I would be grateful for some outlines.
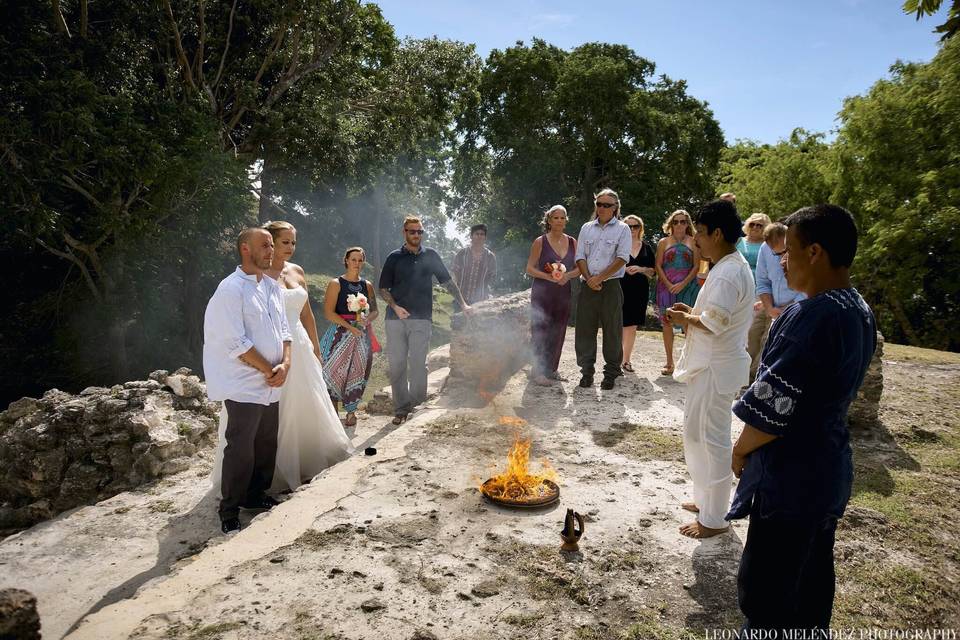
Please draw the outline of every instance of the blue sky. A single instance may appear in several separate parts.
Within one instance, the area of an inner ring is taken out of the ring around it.
[[[865,92],[896,60],[929,61],[937,51],[938,35],[931,30],[944,20],[945,9],[938,15],[918,21],[900,11],[900,0],[788,0],[761,2],[736,2],[732,0],[669,2],[610,0],[604,2],[525,0],[376,0],[387,20],[393,24],[399,37],[440,37],[474,43],[480,56],[537,37],[564,48],[572,48],[586,41],[623,43],[657,64],[657,73],[687,80],[689,93],[709,103],[729,143],[742,137],[771,143],[788,136],[794,127],[827,132],[836,127],[835,118],[844,97]]]

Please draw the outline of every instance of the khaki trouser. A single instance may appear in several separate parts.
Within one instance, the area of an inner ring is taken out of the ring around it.
[[[761,308],[759,312],[755,314],[754,318],[748,332],[747,343],[747,351],[751,358],[750,373],[750,384],[755,379],[760,360],[760,355],[767,338],[772,321],[765,308]]]

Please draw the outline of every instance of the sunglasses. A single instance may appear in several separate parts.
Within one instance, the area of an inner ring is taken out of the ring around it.
[[[422,235],[424,234],[424,230],[420,229],[416,229],[412,230],[406,230],[404,231],[408,234],[415,235]]]
[[[684,219],[677,219],[672,222],[672,224],[681,224],[685,225],[688,224],[688,220]]]
[[[643,227],[641,225],[633,224],[628,224],[628,227],[632,229],[639,229]]]
[[[596,207],[606,209],[612,208],[618,205],[615,204],[617,203],[601,202],[599,202],[599,201],[595,203]]]
[[[747,225],[751,228],[761,228],[765,225],[764,224],[759,222],[752,222]]]

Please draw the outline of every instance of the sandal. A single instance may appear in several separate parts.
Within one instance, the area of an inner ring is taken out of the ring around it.
[[[403,423],[407,418],[407,414],[396,414],[392,421],[392,424],[397,426]]]
[[[357,418],[355,412],[348,412],[345,419],[344,424],[347,427],[351,427],[356,426],[357,422]]]
[[[622,369],[625,371],[633,373],[634,369],[631,363],[630,362],[626,362],[622,364]]]
[[[674,370],[674,366],[665,366],[665,367],[661,369],[661,375],[665,376],[669,376],[673,374]]]

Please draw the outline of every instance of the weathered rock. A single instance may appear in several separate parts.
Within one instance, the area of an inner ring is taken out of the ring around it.
[[[500,593],[500,587],[496,580],[486,580],[474,586],[471,590],[471,594],[477,597],[484,598],[491,597]]]
[[[884,343],[884,339],[881,333],[877,331],[877,347],[857,396],[851,405],[848,412],[848,422],[852,427],[863,428],[869,428],[877,423],[880,402],[883,391],[883,368],[882,359]]]
[[[473,312],[468,317],[461,313],[455,315],[451,322],[453,333],[450,345],[450,376],[455,380],[467,380],[477,384],[481,392],[487,387],[494,387],[514,373],[529,360],[529,335],[530,289],[521,292],[484,301],[472,306]]]
[[[432,372],[450,366],[450,345],[448,344],[437,347],[428,353],[426,362],[428,371]]]
[[[375,392],[371,400],[366,403],[365,408],[366,412],[372,415],[392,415],[393,411],[393,407],[391,395],[385,391],[381,390]]]
[[[410,640],[438,640],[438,637],[432,632],[428,630],[422,629],[418,629],[410,638]]]
[[[172,389],[175,396],[190,398],[205,398],[206,394],[205,388],[198,377],[193,375],[187,375],[175,374],[167,377],[165,384]]]
[[[40,631],[41,626],[38,612],[36,599],[30,592],[19,589],[5,589],[0,591],[0,639],[7,640],[40,640],[41,636]]]
[[[58,512],[91,502],[102,500],[160,477],[185,471],[199,448],[211,445],[216,432],[218,404],[207,402],[203,384],[186,368],[162,379],[174,378],[180,394],[154,378],[109,387],[89,387],[77,396],[51,389],[40,399],[24,398],[14,402],[0,416],[0,532],[9,533],[53,516]]]
[[[37,399],[28,397],[24,397],[9,404],[7,410],[0,414],[0,421],[12,423],[23,417],[32,413],[37,409],[38,403]]]
[[[368,613],[384,609],[387,607],[383,602],[376,598],[371,598],[361,603],[361,610]]]

